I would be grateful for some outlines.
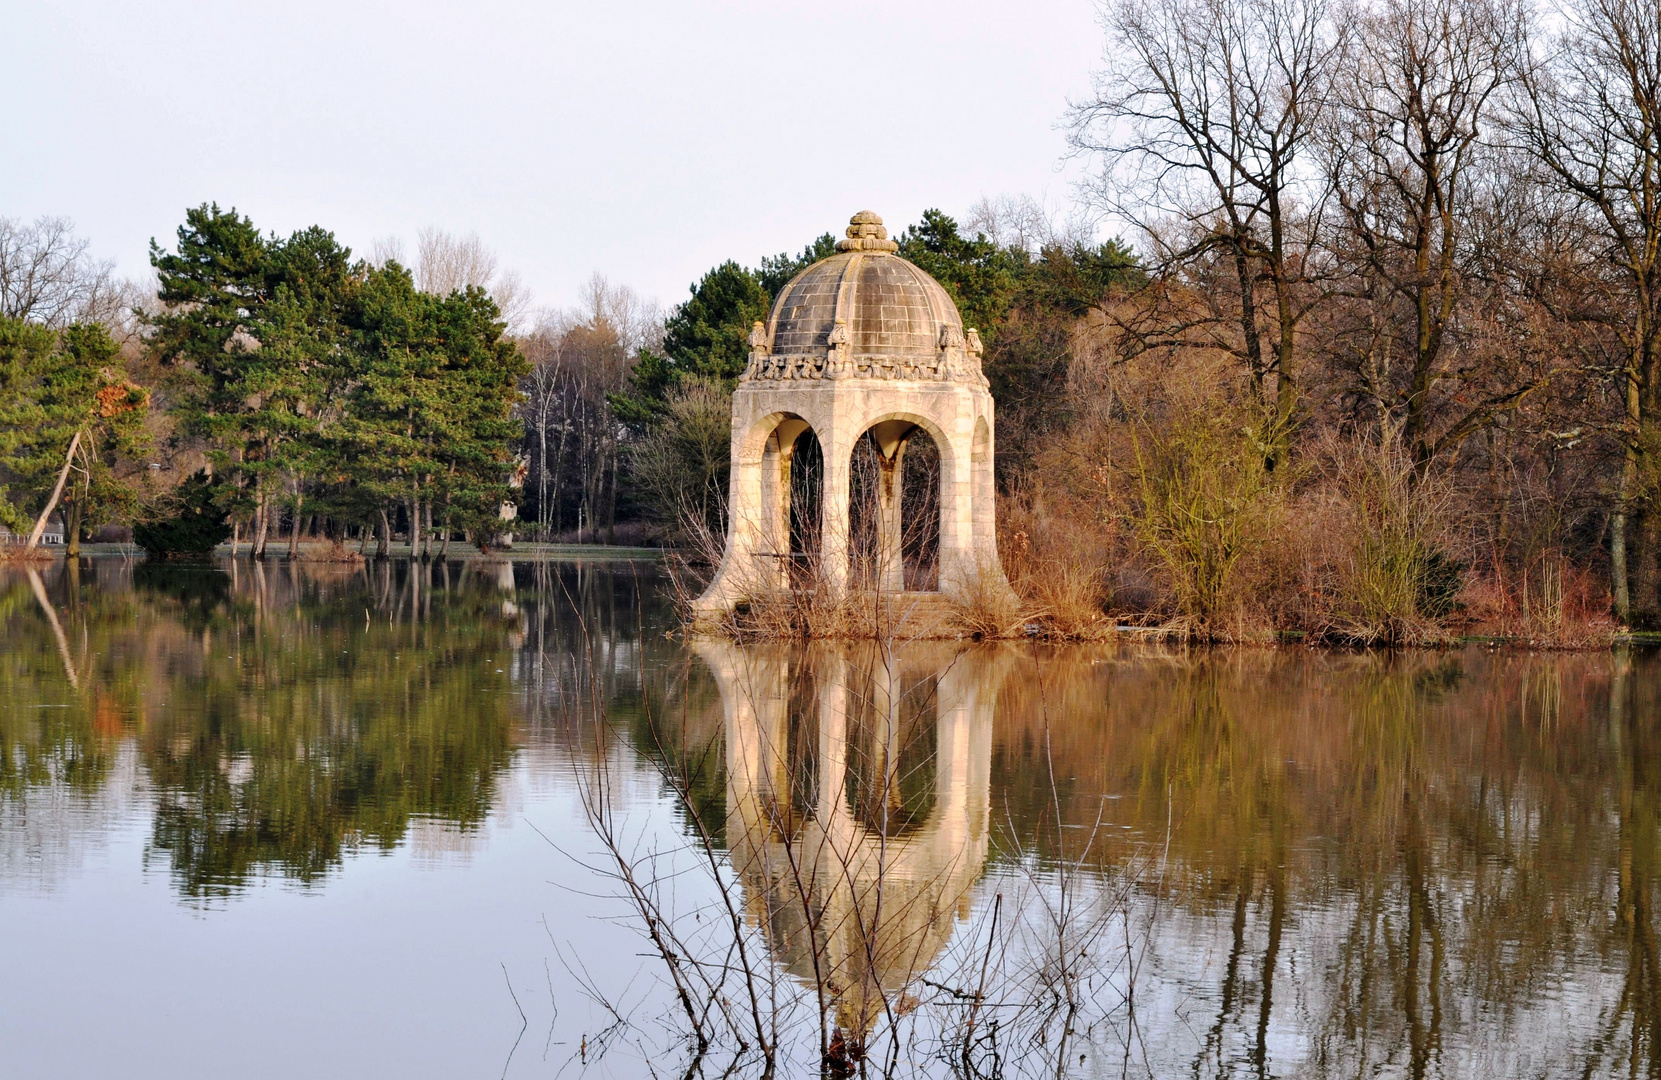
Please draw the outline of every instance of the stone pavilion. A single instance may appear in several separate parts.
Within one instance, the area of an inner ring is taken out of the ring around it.
[[[932,439],[939,454],[937,591],[951,599],[967,599],[973,587],[990,582],[1006,590],[996,548],[993,463],[994,407],[981,366],[981,342],[975,328],[966,328],[947,290],[920,268],[902,257],[876,213],[854,214],[835,254],[812,265],[782,288],[765,323],[754,323],[749,361],[733,397],[729,510],[725,554],[718,572],[695,607],[699,616],[716,616],[764,593],[791,589],[791,467],[801,438],[811,431],[822,455],[817,565],[812,588],[849,589],[850,461],[860,439],[870,432],[878,452],[875,590],[903,592],[901,463],[908,440],[921,429]]]

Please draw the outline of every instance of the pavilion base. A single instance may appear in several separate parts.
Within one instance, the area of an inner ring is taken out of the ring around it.
[[[991,613],[952,595],[931,591],[888,592],[851,590],[836,599],[812,589],[755,594],[726,605],[710,604],[706,596],[694,610],[689,632],[699,637],[818,638],[882,640],[952,640],[1001,635],[1013,629],[1014,596],[999,597],[998,611]]]

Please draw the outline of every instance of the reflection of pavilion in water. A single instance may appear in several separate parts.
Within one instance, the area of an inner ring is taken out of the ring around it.
[[[969,908],[970,893],[987,858],[992,711],[1005,665],[995,653],[920,642],[894,653],[873,646],[824,644],[797,650],[706,641],[696,647],[719,683],[724,709],[727,782],[726,837],[744,889],[747,912],[764,930],[776,960],[833,1006],[836,1022],[850,1032],[866,1032],[885,1008],[906,1008],[905,988],[934,963]]]

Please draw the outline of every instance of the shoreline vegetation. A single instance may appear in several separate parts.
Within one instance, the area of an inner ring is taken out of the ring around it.
[[[1082,628],[1060,628],[1044,613],[1026,605],[1000,614],[1009,624],[999,627],[984,612],[928,593],[877,594],[855,593],[827,614],[815,613],[812,594],[779,598],[773,610],[746,608],[734,622],[700,635],[683,614],[681,634],[690,638],[727,636],[741,642],[880,639],[898,642],[941,640],[1023,640],[1047,644],[1135,643],[1165,646],[1316,647],[1345,651],[1369,646],[1298,629],[1250,628],[1236,636],[1197,637],[1189,626],[1103,615]],[[1391,648],[1441,650],[1481,647],[1527,651],[1591,651],[1633,646],[1661,646],[1661,632],[1624,630],[1607,621],[1569,636],[1530,631],[1527,625],[1470,625],[1396,643]],[[649,563],[667,570],[664,588],[685,612],[687,577],[685,553],[663,548],[582,543],[516,542],[513,546],[485,552],[457,545],[443,560],[500,563],[607,562]],[[327,539],[300,542],[293,563],[353,567],[373,565],[376,557],[358,557],[354,545],[344,551]],[[0,568],[43,568],[67,558],[61,546],[40,547],[27,554],[13,546],[0,548]],[[146,553],[132,542],[85,543],[77,557],[143,559]],[[252,560],[252,544],[221,544],[200,565],[211,566],[223,559]],[[400,561],[426,561],[407,542],[391,543],[387,558]],[[278,563],[291,561],[287,546],[267,552],[267,560]],[[184,568],[192,562],[169,560]]]

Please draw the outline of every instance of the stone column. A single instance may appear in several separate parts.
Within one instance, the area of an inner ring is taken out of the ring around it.
[[[939,558],[939,591],[950,594],[963,592],[973,571],[973,523],[972,472],[969,449],[971,430],[959,422],[946,431],[944,440],[939,447],[941,466]]]
[[[977,418],[971,452],[973,515],[973,554],[976,573],[1001,572],[996,543],[996,498],[993,445],[990,425],[985,418]]]
[[[877,497],[877,541],[875,589],[887,593],[899,593],[905,590],[903,555],[903,463],[906,441],[896,443],[891,458],[878,453],[879,473]]]
[[[778,560],[771,557],[771,527],[777,490],[778,442],[773,436],[753,450],[748,449],[746,432],[754,423],[742,407],[741,394],[735,397],[726,543],[720,567],[704,594],[694,604],[694,611],[701,617],[725,613],[743,596],[775,587]],[[788,499],[788,486],[784,487],[784,498]]]
[[[846,804],[848,681],[847,662],[843,649],[839,647],[825,654],[818,690],[819,752],[819,779],[815,815],[822,828],[827,831],[848,817]]]
[[[768,588],[785,589],[789,588],[790,523],[790,475],[793,447],[782,446],[776,429],[767,441],[761,466],[762,488],[760,501],[762,518],[764,525],[755,558],[757,577]]]
[[[840,432],[833,432],[831,438],[822,441],[823,461],[823,487],[821,497],[821,554],[819,572],[820,584],[834,595],[840,595],[846,588],[849,570],[850,495],[849,488],[851,445]]]

